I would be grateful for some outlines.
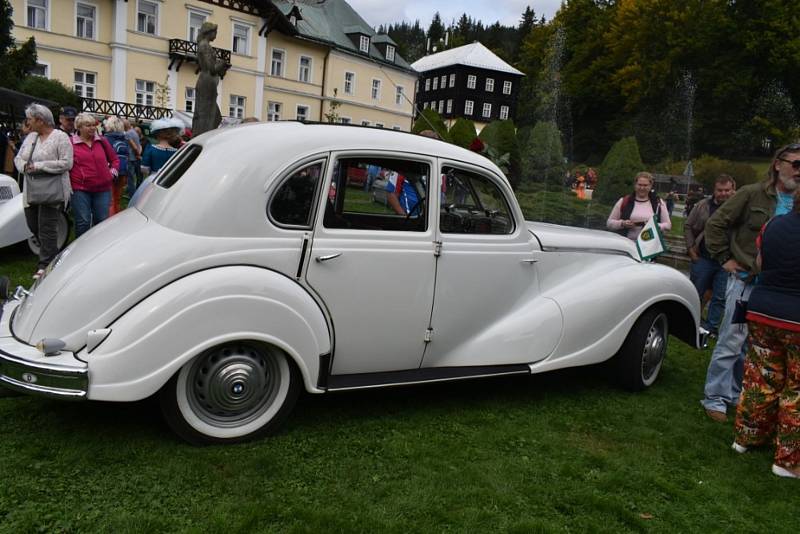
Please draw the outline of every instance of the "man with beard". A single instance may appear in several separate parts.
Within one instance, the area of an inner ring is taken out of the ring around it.
[[[718,422],[727,421],[727,408],[737,404],[741,390],[745,346],[748,330],[741,313],[736,313],[737,301],[747,302],[757,272],[756,259],[757,254],[756,239],[761,229],[768,220],[774,216],[788,213],[792,210],[795,192],[800,184],[800,144],[792,144],[783,147],[776,152],[768,171],[768,179],[762,182],[745,186],[719,208],[708,220],[705,227],[705,244],[710,256],[720,263],[728,275],[724,318],[720,326],[719,337],[708,368],[702,404],[710,418]]]
[[[685,222],[684,232],[687,251],[691,261],[690,279],[695,286],[702,301],[707,290],[711,289],[712,293],[703,327],[710,331],[713,336],[717,335],[724,308],[727,273],[715,259],[711,258],[706,247],[704,234],[705,224],[721,205],[735,193],[736,185],[735,180],[727,174],[720,174],[715,181],[712,197],[699,201]]]

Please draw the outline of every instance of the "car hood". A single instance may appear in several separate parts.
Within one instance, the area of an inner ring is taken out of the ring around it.
[[[625,254],[638,261],[640,257],[634,242],[627,238],[611,232],[606,231],[585,229],[538,222],[526,222],[527,228],[539,242],[543,250],[562,251],[595,251],[601,253]]]

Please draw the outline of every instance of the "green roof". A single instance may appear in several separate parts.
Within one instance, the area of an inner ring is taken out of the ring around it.
[[[320,4],[317,0],[295,0],[295,2],[284,0],[273,0],[273,4],[287,17],[294,6],[298,7],[303,18],[297,22],[296,28],[299,36],[326,44],[336,49],[348,52],[358,56],[365,57],[349,37],[349,33],[360,33],[371,37],[369,57],[373,60],[385,65],[393,66],[416,74],[413,68],[396,52],[394,62],[389,62],[375,45],[385,43],[397,46],[388,35],[377,35],[367,22],[344,0],[326,0]]]

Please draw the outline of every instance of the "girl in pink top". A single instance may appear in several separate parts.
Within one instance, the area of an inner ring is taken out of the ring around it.
[[[644,226],[656,212],[659,216],[659,226],[663,233],[671,229],[671,221],[665,203],[653,192],[654,180],[652,174],[645,172],[639,172],[636,177],[634,183],[634,193],[621,198],[616,203],[607,221],[607,228],[617,232],[635,241]]]

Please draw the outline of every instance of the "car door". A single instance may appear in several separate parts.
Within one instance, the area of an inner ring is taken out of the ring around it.
[[[335,153],[327,181],[327,195],[321,200],[306,277],[309,285],[319,296],[329,311],[334,332],[333,375],[418,369],[421,363],[433,299],[435,258],[434,253],[434,228],[425,199],[435,159],[410,158],[404,154]],[[396,212],[387,200],[389,188],[402,188],[403,184],[415,187],[402,199],[410,214]],[[373,183],[356,180],[370,166],[379,166],[381,171]]]
[[[539,296],[536,263],[542,253],[532,240],[509,187],[490,171],[455,162],[441,161],[442,192],[438,201],[437,239],[442,244],[438,261],[430,340],[424,355],[423,367],[445,367],[529,363],[544,358],[555,348],[561,333],[561,314],[556,302]]]

